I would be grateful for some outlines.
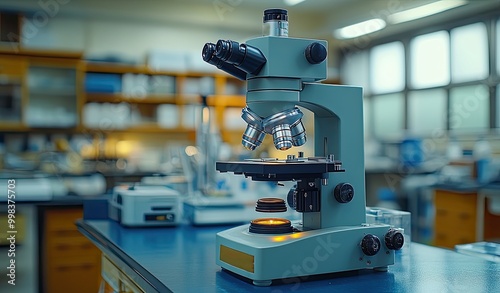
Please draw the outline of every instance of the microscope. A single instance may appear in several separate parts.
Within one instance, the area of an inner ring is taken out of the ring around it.
[[[255,218],[251,223],[219,232],[216,237],[216,263],[224,269],[250,279],[256,286],[268,286],[276,279],[304,279],[308,276],[363,269],[373,269],[377,271],[387,271],[389,265],[394,264],[395,252],[403,246],[404,238],[401,230],[382,224],[366,224],[363,116],[362,89],[358,87],[322,84],[327,75],[327,41],[288,37],[288,15],[285,9],[266,9],[263,14],[265,36],[252,39],[243,44],[230,40],[219,40],[216,44],[206,43],[201,54],[205,61],[238,78],[247,81],[246,106],[242,111],[242,118],[248,123],[242,138],[243,147],[254,151],[262,142],[266,134],[272,135],[274,146],[280,151],[305,144],[307,140],[306,133],[302,120],[303,114],[299,107],[312,111],[314,115],[314,156],[305,157],[303,152],[283,158],[253,159],[242,161],[216,162],[216,169],[221,172],[228,172],[249,177],[256,181],[293,181],[296,185],[288,192],[287,201],[289,206],[302,214],[302,220],[292,222],[287,219],[276,217]],[[261,198],[256,205],[256,212],[273,213],[287,211],[285,200],[278,198]]]

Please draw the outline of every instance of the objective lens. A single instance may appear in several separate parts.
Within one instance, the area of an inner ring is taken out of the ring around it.
[[[260,146],[265,136],[265,132],[254,127],[253,125],[249,124],[246,129],[242,137],[242,144],[246,149],[254,151],[258,146]]]
[[[276,149],[281,150],[286,150],[290,149],[293,145],[292,140],[292,136],[290,128],[290,125],[286,124],[281,124],[283,125],[278,125],[276,126],[272,129],[273,141]]]
[[[258,73],[267,61],[265,57],[259,49],[245,44],[240,44],[237,42],[229,40],[219,40],[216,45],[216,49],[215,55],[222,60],[230,64],[232,64],[238,68],[248,73],[253,74],[258,74]]]
[[[293,146],[301,146],[305,144],[307,140],[304,126],[301,120],[302,119],[298,119],[294,124],[290,126]]]
[[[248,124],[246,129],[242,137],[242,144],[246,149],[251,150],[255,150],[262,142],[265,136],[265,132],[263,127],[261,118],[247,107],[242,109],[242,119]]]

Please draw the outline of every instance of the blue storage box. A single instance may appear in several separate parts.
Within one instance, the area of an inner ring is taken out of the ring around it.
[[[95,73],[87,73],[85,80],[85,88],[86,92],[97,93],[117,93],[121,92],[122,84],[122,79],[120,74]]]

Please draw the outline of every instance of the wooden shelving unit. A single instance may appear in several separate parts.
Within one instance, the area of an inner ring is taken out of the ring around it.
[[[201,96],[196,94],[190,93],[187,89],[186,83],[189,78],[202,78],[209,77],[213,79],[213,94],[208,97],[208,105],[215,109],[216,116],[215,120],[221,132],[225,132],[224,127],[224,110],[228,107],[245,107],[245,98],[241,95],[226,95],[226,87],[228,82],[239,82],[233,77],[219,73],[213,74],[201,72],[182,72],[160,71],[154,70],[146,66],[129,65],[125,64],[99,63],[89,63],[85,65],[85,73],[113,74],[124,75],[124,74],[145,75],[150,77],[161,76],[166,76],[175,78],[175,92],[171,93],[147,93],[140,96],[135,96],[120,92],[116,93],[97,93],[93,92],[85,93],[85,98],[84,103],[109,103],[113,104],[124,103],[140,108],[142,112],[148,113],[154,116],[155,110],[159,105],[167,104],[177,106],[181,121],[187,119],[185,115],[184,107],[191,105],[201,105]],[[115,129],[119,132],[135,132],[160,133],[179,133],[190,132],[194,133],[195,129],[188,128],[180,124],[178,127],[170,128],[161,127],[152,123],[143,123],[145,124],[131,126],[124,129]],[[227,133],[222,137],[228,137]],[[245,84],[240,82],[242,87]],[[192,135],[193,139],[196,135]]]
[[[25,132],[42,133],[91,133],[99,131],[105,133],[149,133],[177,137],[183,135],[194,141],[196,130],[192,123],[188,124],[180,123],[174,127],[163,127],[155,122],[156,109],[163,105],[169,105],[177,107],[178,121],[185,121],[189,106],[201,104],[201,96],[194,93],[193,88],[189,89],[197,79],[211,78],[212,86],[212,94],[208,96],[208,104],[213,110],[215,114],[215,122],[220,130],[224,140],[228,142],[240,141],[241,132],[237,130],[227,130],[224,126],[224,116],[227,108],[243,108],[245,104],[245,97],[234,92],[243,93],[244,82],[223,73],[189,72],[157,71],[143,65],[136,65],[93,62],[87,62],[82,59],[82,52],[75,52],[17,49],[5,47],[0,47],[0,74],[8,74],[9,78],[16,81],[20,88],[21,98],[19,120],[13,121],[0,119],[0,131],[7,133]],[[104,92],[85,92],[85,78],[88,73],[143,75],[150,77],[165,76],[175,79],[175,88],[173,92],[160,93],[156,92],[139,95],[133,95],[121,92],[108,93]],[[134,109],[138,109],[141,114],[150,115],[143,123],[126,127],[117,127],[113,129],[102,129],[85,125],[83,118],[85,106],[90,103],[103,104],[116,104],[125,103]],[[70,99],[74,105],[74,109],[77,121],[74,126],[58,126],[54,124],[39,127],[27,124],[30,99],[35,96],[40,97],[47,96],[53,99]],[[75,70],[75,85],[73,89],[39,88],[30,85],[29,76],[32,68],[47,68],[47,70]]]
[[[122,103],[122,102],[138,104],[174,104],[181,99],[179,96],[172,94],[149,94],[144,97],[129,97],[122,94],[93,93],[86,93],[86,102],[105,103]]]

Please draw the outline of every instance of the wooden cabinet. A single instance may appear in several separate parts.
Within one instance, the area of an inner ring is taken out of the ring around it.
[[[86,62],[80,53],[19,50],[0,48],[0,81],[9,81],[0,84],[0,131],[9,132],[56,132],[60,130],[65,132],[90,134],[99,133],[124,133],[140,134],[145,133],[164,134],[163,140],[171,135],[176,139],[182,137],[194,142],[196,129],[201,113],[201,96],[207,96],[217,128],[221,133],[224,141],[239,144],[245,125],[241,118],[241,110],[245,105],[245,82],[223,73],[156,71],[144,65],[129,65],[109,63]]]
[[[54,52],[19,50],[0,49],[0,130],[9,132],[24,131],[34,131],[44,128],[54,128],[58,129],[67,128],[76,129],[79,124],[80,101],[81,83],[82,65],[81,54],[77,53]]]
[[[24,106],[26,103],[26,95],[22,93],[26,87],[26,83],[27,61],[21,58],[2,56],[0,56],[0,130],[7,129],[21,129],[23,126],[23,121],[25,117],[23,110]]]
[[[74,207],[52,207],[41,210],[40,218],[42,225],[41,233],[40,276],[41,287],[44,292],[54,293],[61,292],[98,292],[100,275],[100,251],[86,238],[78,231],[74,221],[83,217],[83,211],[81,206]]]
[[[443,190],[437,189],[434,195],[435,214],[434,229],[434,245],[442,247],[453,248],[458,244],[471,243],[491,239],[496,237],[500,237],[500,229],[493,230],[489,227],[500,225],[500,215],[495,216],[488,210],[488,199],[484,196],[475,192],[460,192],[448,190]]]
[[[78,128],[80,112],[79,102],[81,98],[80,94],[79,80],[81,80],[81,71],[82,61],[77,59],[68,59],[28,58],[29,66],[27,72],[27,92],[26,117],[24,121],[26,125],[31,128]]]

